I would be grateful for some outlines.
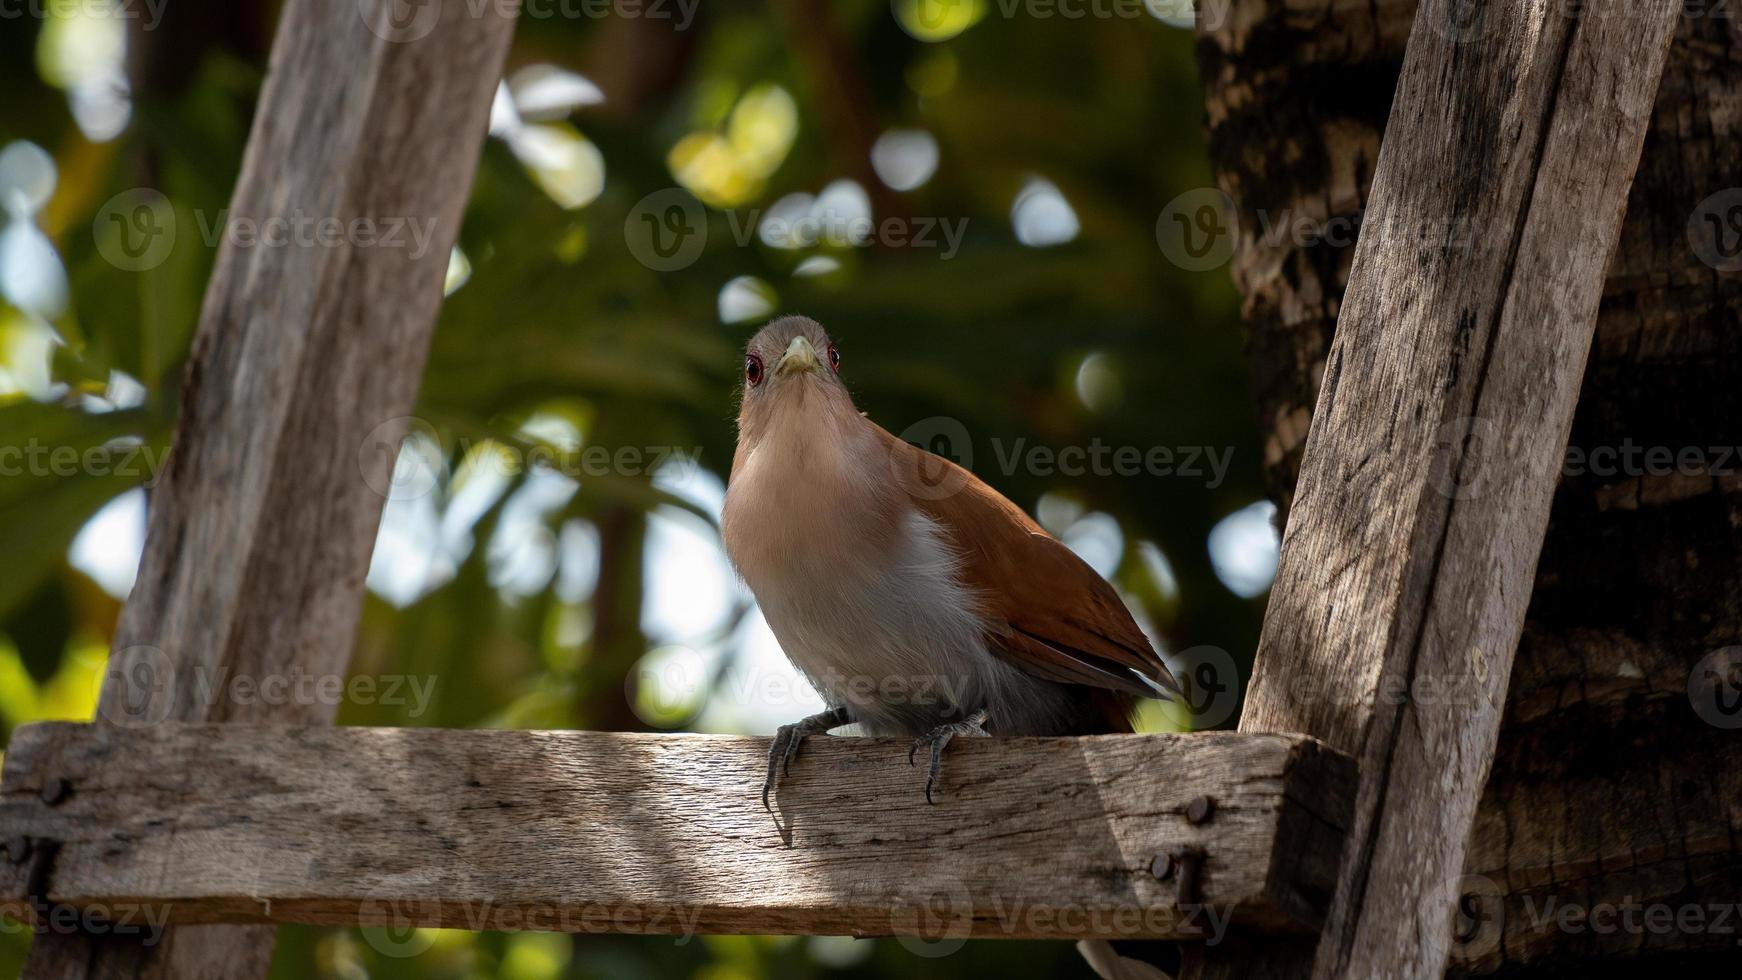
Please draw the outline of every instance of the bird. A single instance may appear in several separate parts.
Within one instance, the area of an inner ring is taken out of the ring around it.
[[[778,728],[769,751],[762,797],[764,807],[806,738],[854,724],[867,735],[913,737],[909,763],[922,748],[930,751],[924,797],[932,805],[944,749],[956,736],[1055,736],[1133,732],[1131,714],[1138,700],[1180,694],[1179,684],[1108,581],[1011,501],[957,463],[902,441],[858,411],[842,377],[842,353],[821,325],[805,316],[784,316],[758,330],[745,347],[737,439],[722,515],[723,546],[787,657],[823,696],[827,710]]]

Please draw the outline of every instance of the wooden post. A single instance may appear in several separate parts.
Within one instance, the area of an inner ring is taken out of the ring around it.
[[[258,922],[636,933],[904,934],[947,943],[971,937],[1218,938],[1232,921],[1251,929],[1310,936],[1333,883],[1354,780],[1351,760],[1303,736],[1219,733],[1054,739],[972,739],[953,744],[936,806],[927,803],[903,739],[815,738],[780,789],[776,815],[763,809],[759,791],[768,738],[585,732],[249,726],[168,723],[131,733],[100,725],[45,724],[20,728],[5,759],[0,841],[56,841],[53,877],[38,897],[67,919],[88,911],[139,931],[174,923]],[[0,860],[0,910],[18,916],[32,893],[34,853],[21,864]]]
[[[411,410],[442,292],[442,285],[512,30],[513,12],[495,4],[426,3],[408,8],[383,0],[291,0],[284,9],[229,220],[303,222],[316,236],[276,247],[225,235],[207,292],[186,376],[172,459],[152,503],[146,552],[116,636],[98,721],[135,730],[173,720],[330,722],[336,706],[328,699],[233,699],[234,681],[343,677],[361,606],[365,576],[401,430],[390,423]],[[271,929],[211,927],[173,931],[156,945],[85,933],[38,935],[24,972],[39,977],[264,977],[271,954]]]
[[[1309,440],[1241,731],[1303,731],[1354,755],[1361,766],[1355,816],[1324,933],[1316,943],[1226,943],[1190,951],[1188,975],[1239,977],[1438,977],[1445,966],[1468,833],[1493,750],[1509,674],[1594,324],[1606,264],[1613,250],[1678,5],[1671,0],[1567,8],[1545,0],[1426,0],[1417,15]]]

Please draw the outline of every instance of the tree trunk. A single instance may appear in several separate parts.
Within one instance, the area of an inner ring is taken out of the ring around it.
[[[1742,191],[1721,193],[1742,183],[1742,33],[1712,5],[1689,4],[1677,29],[1604,297],[1591,356],[1513,677],[1498,751],[1469,846],[1454,970],[1544,975],[1576,967],[1581,976],[1635,974],[1642,964],[1711,966],[1735,960],[1742,859],[1735,842],[1742,815],[1742,712],[1732,710],[1742,687],[1742,626],[1742,463],[1731,428],[1742,416]],[[1288,505],[1354,252],[1353,246],[1416,4],[1403,0],[1327,6],[1290,0],[1231,0],[1223,15],[1201,19],[1199,54],[1205,80],[1213,166],[1239,221],[1231,273],[1242,294],[1254,384],[1267,434],[1265,465],[1277,500]],[[1621,5],[1588,5],[1584,16],[1626,16]]]

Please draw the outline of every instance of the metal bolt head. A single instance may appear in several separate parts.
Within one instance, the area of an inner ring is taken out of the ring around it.
[[[46,782],[41,789],[40,797],[48,806],[55,806],[62,802],[70,795],[71,787],[69,781],[64,778],[55,778]]]
[[[1186,817],[1189,823],[1195,826],[1207,823],[1213,816],[1215,809],[1215,801],[1210,796],[1199,796],[1188,803],[1186,810]]]
[[[1166,853],[1156,854],[1152,862],[1151,871],[1154,877],[1160,880],[1165,880],[1173,876],[1175,864],[1172,856]]]

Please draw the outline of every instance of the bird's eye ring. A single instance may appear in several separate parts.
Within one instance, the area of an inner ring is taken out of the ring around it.
[[[828,362],[832,370],[837,374],[840,372],[841,356],[836,345],[830,344],[827,350],[827,356]]]
[[[748,353],[745,358],[744,371],[746,382],[751,387],[757,387],[762,383],[764,376],[764,366],[762,358],[754,353]]]

